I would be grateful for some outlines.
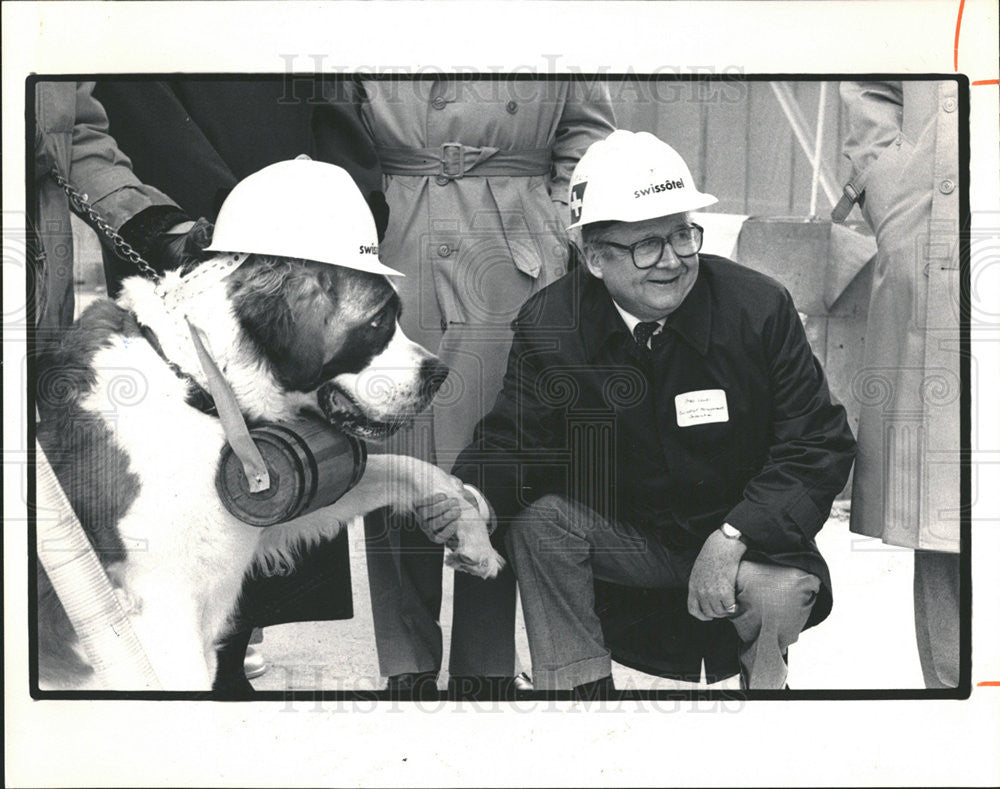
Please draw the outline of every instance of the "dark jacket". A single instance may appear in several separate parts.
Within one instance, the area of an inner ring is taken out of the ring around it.
[[[674,550],[697,552],[708,535],[726,521],[744,533],[748,544],[747,559],[797,567],[819,576],[823,585],[808,624],[816,624],[828,615],[832,601],[829,571],[813,539],[828,517],[833,499],[846,483],[856,446],[842,406],[832,403],[823,371],[813,355],[789,293],[772,279],[719,257],[702,254],[697,282],[654,343],[650,375],[638,358],[636,346],[604,286],[582,266],[527,301],[515,324],[515,336],[503,389],[491,413],[478,426],[474,443],[458,458],[454,474],[481,488],[496,510],[501,526],[529,503],[550,492],[565,495],[658,536]],[[679,427],[674,405],[677,394],[723,389],[728,408],[729,420]]]
[[[94,94],[107,110],[112,135],[129,155],[136,173],[146,182],[172,188],[167,194],[189,213],[213,220],[228,191],[241,179],[271,163],[304,154],[346,168],[364,194],[381,189],[381,175],[372,141],[361,123],[343,81],[303,76],[294,77],[263,77],[232,80],[186,78],[173,81],[98,81]]]
[[[186,78],[172,81],[104,80],[97,82],[93,95],[103,104],[110,122],[110,133],[129,156],[138,179],[167,193],[191,218],[204,217],[213,222],[224,199],[237,182],[267,165],[303,154],[342,167],[350,173],[365,197],[381,189],[381,177],[374,146],[359,118],[344,81],[302,75],[293,77],[261,77],[232,80]],[[107,256],[105,261],[110,290],[116,294],[119,279],[134,273],[127,263]],[[132,227],[122,229],[127,238]],[[379,231],[384,232],[384,216]]]

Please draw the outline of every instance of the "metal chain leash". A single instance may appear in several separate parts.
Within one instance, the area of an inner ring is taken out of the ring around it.
[[[80,192],[74,187],[54,167],[49,173],[66,194],[75,212],[84,218],[113,244],[116,254],[133,264],[145,275],[151,279],[156,279],[160,276],[157,271],[116,231],[102,218],[89,202],[87,195]]]

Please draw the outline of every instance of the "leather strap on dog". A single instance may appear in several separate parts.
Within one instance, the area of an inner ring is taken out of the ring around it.
[[[185,381],[189,387],[189,392],[186,400],[187,404],[212,417],[218,417],[218,412],[211,394],[202,387],[194,377],[184,371],[167,357],[155,332],[149,326],[136,322],[141,334],[160,357],[171,369],[175,376]]]
[[[259,450],[250,435],[244,419],[233,392],[206,348],[201,337],[201,330],[196,327],[186,318],[193,343],[202,366],[227,440],[242,464],[250,492],[257,493],[268,490],[270,486],[269,473]]]

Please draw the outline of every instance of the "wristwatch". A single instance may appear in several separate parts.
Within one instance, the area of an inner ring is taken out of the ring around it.
[[[743,534],[739,530],[727,523],[723,523],[720,527],[720,530],[727,539],[738,540],[742,538]]]

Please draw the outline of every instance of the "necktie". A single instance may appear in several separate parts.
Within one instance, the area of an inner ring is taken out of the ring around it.
[[[649,341],[652,336],[659,328],[658,322],[640,322],[635,327],[633,331],[636,342],[644,353],[649,351]]]

